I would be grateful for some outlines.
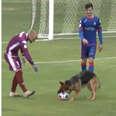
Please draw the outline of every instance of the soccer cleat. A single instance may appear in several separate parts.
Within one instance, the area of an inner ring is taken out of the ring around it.
[[[22,95],[19,94],[14,92],[10,92],[9,95],[11,97],[17,97]]]
[[[29,97],[33,95],[34,93],[35,95],[35,91],[33,91],[27,90],[27,91],[23,93],[24,98],[25,97]]]

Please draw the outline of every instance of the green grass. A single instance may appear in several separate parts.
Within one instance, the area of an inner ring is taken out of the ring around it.
[[[97,74],[101,82],[102,87],[98,90],[97,94],[97,98],[96,101],[89,101],[87,98],[90,94],[88,90],[86,89],[80,92],[79,96],[77,97],[75,101],[71,103],[67,102],[61,102],[57,100],[57,96],[56,93],[59,87],[59,80],[64,80],[69,78],[80,71],[80,62],[65,63],[43,64],[38,64],[40,71],[39,73],[34,73],[30,65],[23,66],[24,78],[26,84],[29,89],[36,90],[36,95],[28,99],[23,98],[10,98],[8,95],[10,90],[13,73],[9,72],[8,70],[8,66],[3,60],[2,65],[2,112],[3,116],[41,116],[39,115],[46,116],[58,116],[62,115],[71,116],[69,115],[77,116],[77,114],[80,116],[86,115],[87,116],[93,115],[96,116],[99,114],[99,116],[110,116],[108,115],[115,116],[116,114],[115,108],[116,104],[115,97],[116,96],[115,89],[116,89],[115,85],[116,77],[115,79],[116,59],[105,60],[101,59],[103,60],[96,60],[95,63],[95,71]],[[80,42],[77,40],[57,40],[59,41],[39,42],[34,43],[29,46],[31,53],[32,56],[35,61],[60,61],[67,60],[80,59]],[[115,54],[115,44],[116,40],[114,38],[110,38],[110,42],[107,38],[104,42],[104,50],[101,54],[97,52],[96,58],[110,57],[116,57]],[[22,93],[19,87],[18,88],[18,92]],[[4,49],[6,45],[3,45],[3,51],[5,50]]]
[[[115,93],[116,88],[115,84],[116,80],[116,57],[116,41],[115,37],[109,37],[111,36],[116,36],[116,34],[108,34],[108,37],[104,37],[104,49],[100,54],[97,50],[95,64],[95,71],[99,78],[101,83],[101,88],[97,92],[97,97],[96,101],[89,101],[87,98],[90,94],[87,89],[82,90],[79,94],[75,101],[71,103],[67,102],[62,102],[57,100],[57,91],[59,87],[59,80],[64,80],[68,79],[73,75],[80,72],[80,61],[77,61],[69,63],[39,63],[38,65],[40,72],[35,74],[31,66],[27,63],[23,68],[24,81],[27,87],[31,90],[36,90],[36,95],[35,95],[28,99],[22,97],[16,98],[12,98],[8,96],[10,91],[12,80],[14,73],[8,71],[8,65],[4,62],[3,54],[5,50],[6,44],[2,44],[2,116],[78,116],[110,116],[116,116],[116,91]],[[80,42],[76,36],[71,40],[61,40],[41,42],[36,42],[32,44],[29,44],[29,49],[32,57],[35,62],[63,61],[74,60],[80,60]],[[21,31],[27,31],[30,26],[31,18],[30,20],[31,15],[29,11],[31,9],[29,0],[3,0],[2,9],[2,41],[9,41],[12,36]],[[55,24],[58,32],[61,28],[60,22],[58,19],[62,17],[63,13],[61,8],[59,11],[57,9],[56,16],[59,22]],[[16,91],[22,94],[22,90],[18,87]],[[116,18],[116,16],[113,16],[112,21]],[[111,59],[103,59],[108,57],[111,57]],[[112,0],[115,5],[115,0]],[[101,58],[100,61],[96,59]],[[113,11],[114,13],[115,7]],[[114,22],[114,26],[116,26]],[[62,15],[59,14],[62,13]]]

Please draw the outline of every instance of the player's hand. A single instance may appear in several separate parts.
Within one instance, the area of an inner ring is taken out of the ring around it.
[[[38,65],[34,64],[32,66],[35,72],[38,72],[39,71],[37,66]]]
[[[103,45],[99,45],[98,48],[99,52],[101,52],[103,48]]]
[[[85,39],[82,40],[82,41],[84,45],[88,45],[88,41]]]
[[[26,63],[26,60],[24,56],[22,56],[22,62],[25,66]]]

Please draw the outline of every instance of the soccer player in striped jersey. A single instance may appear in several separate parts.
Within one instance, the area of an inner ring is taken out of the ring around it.
[[[91,3],[87,3],[85,6],[85,10],[86,16],[82,17],[80,21],[79,29],[78,30],[79,36],[81,40],[81,60],[82,58],[81,65],[82,71],[87,70],[86,66],[87,58],[88,60],[88,71],[89,71],[93,72],[94,70],[94,60],[96,52],[97,43],[96,38],[96,32],[98,32],[99,43],[98,48],[99,52],[101,52],[103,48],[102,35],[102,29],[100,19],[98,17],[94,16],[93,11],[93,4]]]
[[[22,54],[28,61],[32,66],[35,72],[38,72],[38,68],[34,63],[32,60],[32,58],[29,53],[27,46],[27,43],[28,41],[32,43],[33,42],[37,39],[37,33],[34,31],[33,31],[28,34],[24,32],[22,32],[13,37],[8,44],[6,50],[4,54],[6,62],[10,65],[9,66],[10,71],[16,72],[15,73],[15,74],[12,81],[12,86],[11,90],[9,94],[9,96],[16,96],[20,95],[16,93],[16,88],[18,84],[21,88],[23,92],[23,96],[26,97],[28,97],[34,94],[35,92],[36,91],[31,91],[27,89],[24,83],[22,72],[21,62],[19,57],[18,53],[20,50]]]

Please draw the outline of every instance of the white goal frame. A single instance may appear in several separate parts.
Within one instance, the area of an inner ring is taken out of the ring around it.
[[[48,2],[49,11],[47,12],[49,12],[48,21],[49,19],[48,24],[48,33],[47,34],[43,33],[39,33],[38,36],[38,38],[45,38],[49,40],[53,40],[54,38],[55,37],[64,35],[62,36],[67,35],[67,36],[72,35],[77,35],[77,33],[54,33],[54,2],[56,1],[52,0],[48,0],[49,4]],[[33,28],[33,26],[35,22],[36,17],[37,13],[36,15],[37,8],[37,4],[36,6],[37,3],[37,0],[32,0],[32,19],[31,26],[28,32],[30,32]],[[116,33],[116,30],[106,30],[108,31],[103,31],[103,33]]]

